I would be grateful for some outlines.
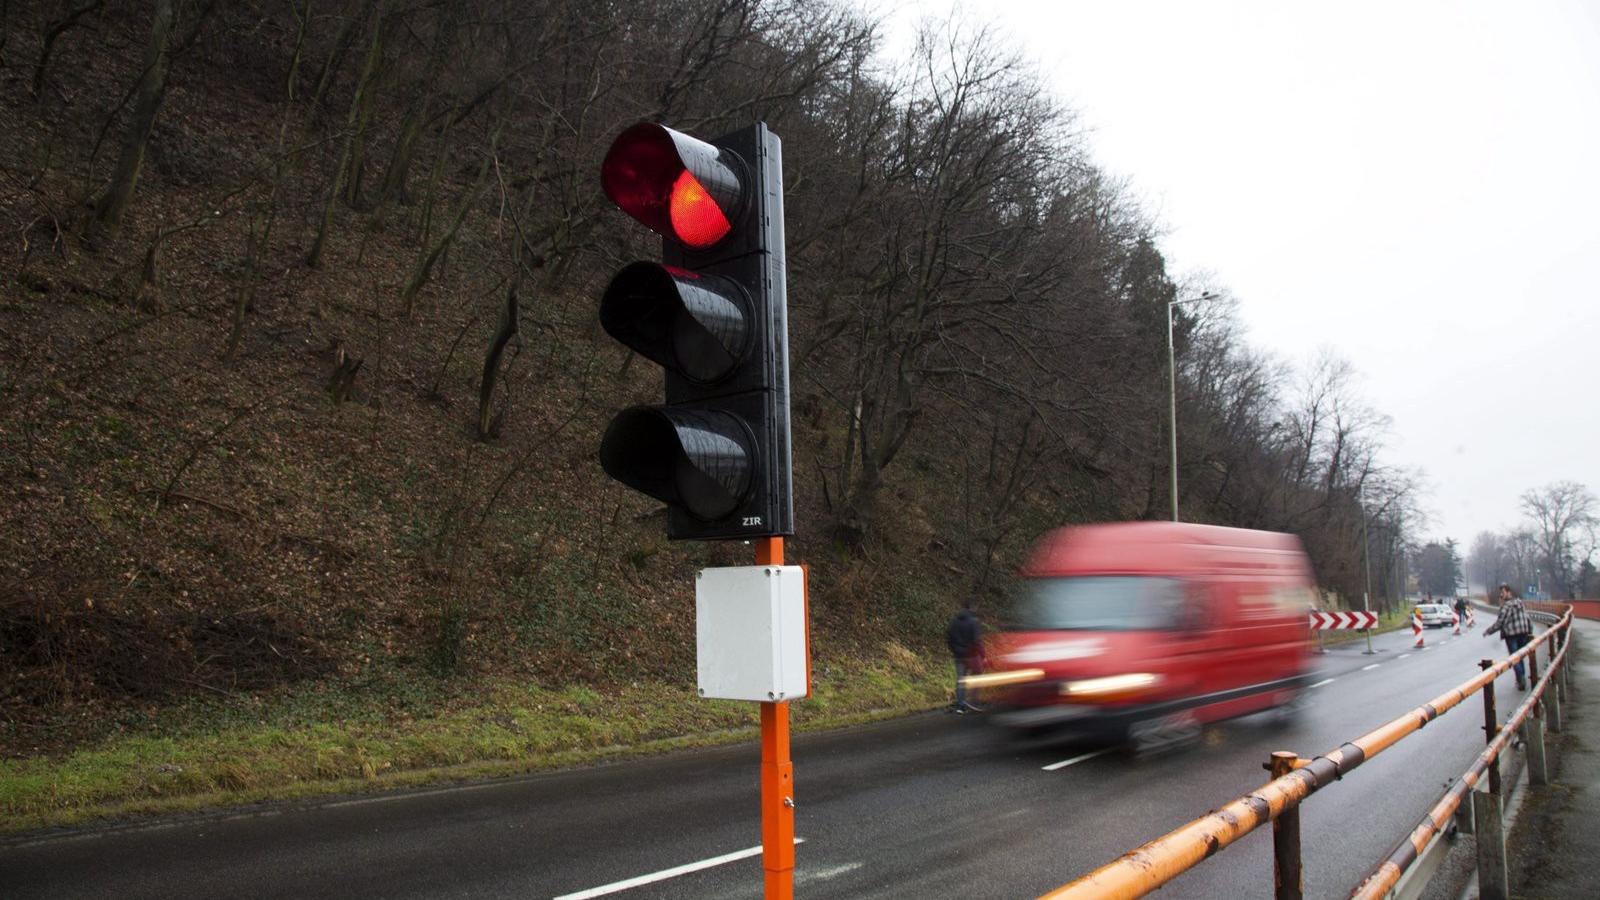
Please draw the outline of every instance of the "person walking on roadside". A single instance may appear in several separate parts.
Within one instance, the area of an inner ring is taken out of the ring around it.
[[[1467,619],[1467,601],[1465,597],[1457,597],[1454,604],[1454,609],[1459,621],[1461,625],[1466,625]]]
[[[954,702],[950,708],[952,712],[963,714],[976,709],[966,700],[966,689],[962,681],[972,668],[973,658],[977,652],[980,632],[979,620],[973,609],[973,601],[969,598],[948,624],[946,635],[947,644],[953,658],[956,676]]]
[[[1500,584],[1499,591],[1501,603],[1499,615],[1494,623],[1484,632],[1486,637],[1500,631],[1509,653],[1514,654],[1531,640],[1533,628],[1522,600],[1516,596],[1509,584]],[[1526,690],[1524,663],[1520,658],[1513,666],[1518,690]]]

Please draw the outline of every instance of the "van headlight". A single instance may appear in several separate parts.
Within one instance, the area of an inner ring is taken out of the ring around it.
[[[1160,676],[1152,673],[1130,673],[1118,675],[1064,682],[1060,689],[1062,695],[1077,698],[1103,697],[1108,695],[1138,693],[1149,689],[1160,683]]]

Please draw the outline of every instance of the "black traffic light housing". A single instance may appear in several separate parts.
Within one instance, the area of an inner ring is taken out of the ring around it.
[[[793,534],[781,142],[761,123],[708,143],[657,124],[643,123],[625,130],[614,142],[601,169],[604,191],[619,207],[663,236],[662,262],[633,262],[614,275],[601,300],[600,321],[610,335],[664,368],[665,405],[629,407],[613,419],[601,442],[600,461],[608,475],[667,504],[669,539],[742,539]]]

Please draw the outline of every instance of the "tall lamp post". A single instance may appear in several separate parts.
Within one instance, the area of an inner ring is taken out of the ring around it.
[[[1361,512],[1362,524],[1363,553],[1365,572],[1365,589],[1363,595],[1363,603],[1364,611],[1370,612],[1371,577],[1370,554],[1370,542],[1368,536],[1368,517],[1365,509],[1364,486],[1358,490],[1358,506]],[[1365,654],[1373,654],[1371,643],[1371,629],[1364,629],[1366,641],[1366,647]]]
[[[1175,300],[1167,302],[1167,346],[1169,353],[1169,427],[1171,458],[1170,472],[1171,476],[1171,489],[1172,521],[1179,522],[1177,437],[1176,432],[1176,389],[1174,335],[1174,308],[1183,304],[1215,300],[1219,296],[1208,290],[1197,297],[1181,300]]]

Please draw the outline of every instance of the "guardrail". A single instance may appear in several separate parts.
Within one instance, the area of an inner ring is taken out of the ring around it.
[[[1280,900],[1297,900],[1301,897],[1299,805],[1311,794],[1343,776],[1478,692],[1483,690],[1488,748],[1411,834],[1358,888],[1357,896],[1385,897],[1422,849],[1442,827],[1433,815],[1448,805],[1447,819],[1485,770],[1489,775],[1490,800],[1483,807],[1494,812],[1493,826],[1498,836],[1501,788],[1498,759],[1513,729],[1521,726],[1529,744],[1530,774],[1543,776],[1543,699],[1553,674],[1559,671],[1558,694],[1564,699],[1566,673],[1563,665],[1572,617],[1569,608],[1551,628],[1499,663],[1484,659],[1480,675],[1338,748],[1308,760],[1286,750],[1275,753],[1266,765],[1273,779],[1249,794],[1156,839],[1045,895],[1043,900],[1103,900],[1140,897],[1160,887],[1269,821],[1274,825],[1274,896]],[[1499,727],[1491,687],[1497,677],[1527,658],[1535,687],[1506,728]],[[1550,668],[1542,680],[1537,673],[1539,647],[1549,645]],[[1505,882],[1503,837],[1499,849],[1501,883]],[[1552,722],[1559,728],[1559,698]],[[1495,897],[1484,883],[1484,900]],[[1358,893],[1370,886],[1377,893]]]
[[[1480,896],[1484,900],[1504,900],[1509,894],[1501,813],[1504,794],[1498,760],[1514,733],[1520,733],[1527,752],[1529,779],[1534,785],[1548,782],[1543,736],[1546,721],[1551,732],[1561,732],[1561,706],[1565,700],[1569,630],[1550,630],[1549,665],[1542,679],[1537,674],[1537,652],[1529,653],[1530,679],[1537,683],[1504,726],[1498,725],[1493,691],[1484,691],[1485,729],[1488,746],[1450,786],[1414,830],[1353,890],[1351,897],[1372,900],[1392,896],[1403,877],[1443,835],[1453,816],[1461,831],[1476,834]],[[1476,792],[1475,787],[1487,772],[1488,792]],[[1552,679],[1557,687],[1546,693]],[[1457,816],[1465,808],[1466,816]]]

